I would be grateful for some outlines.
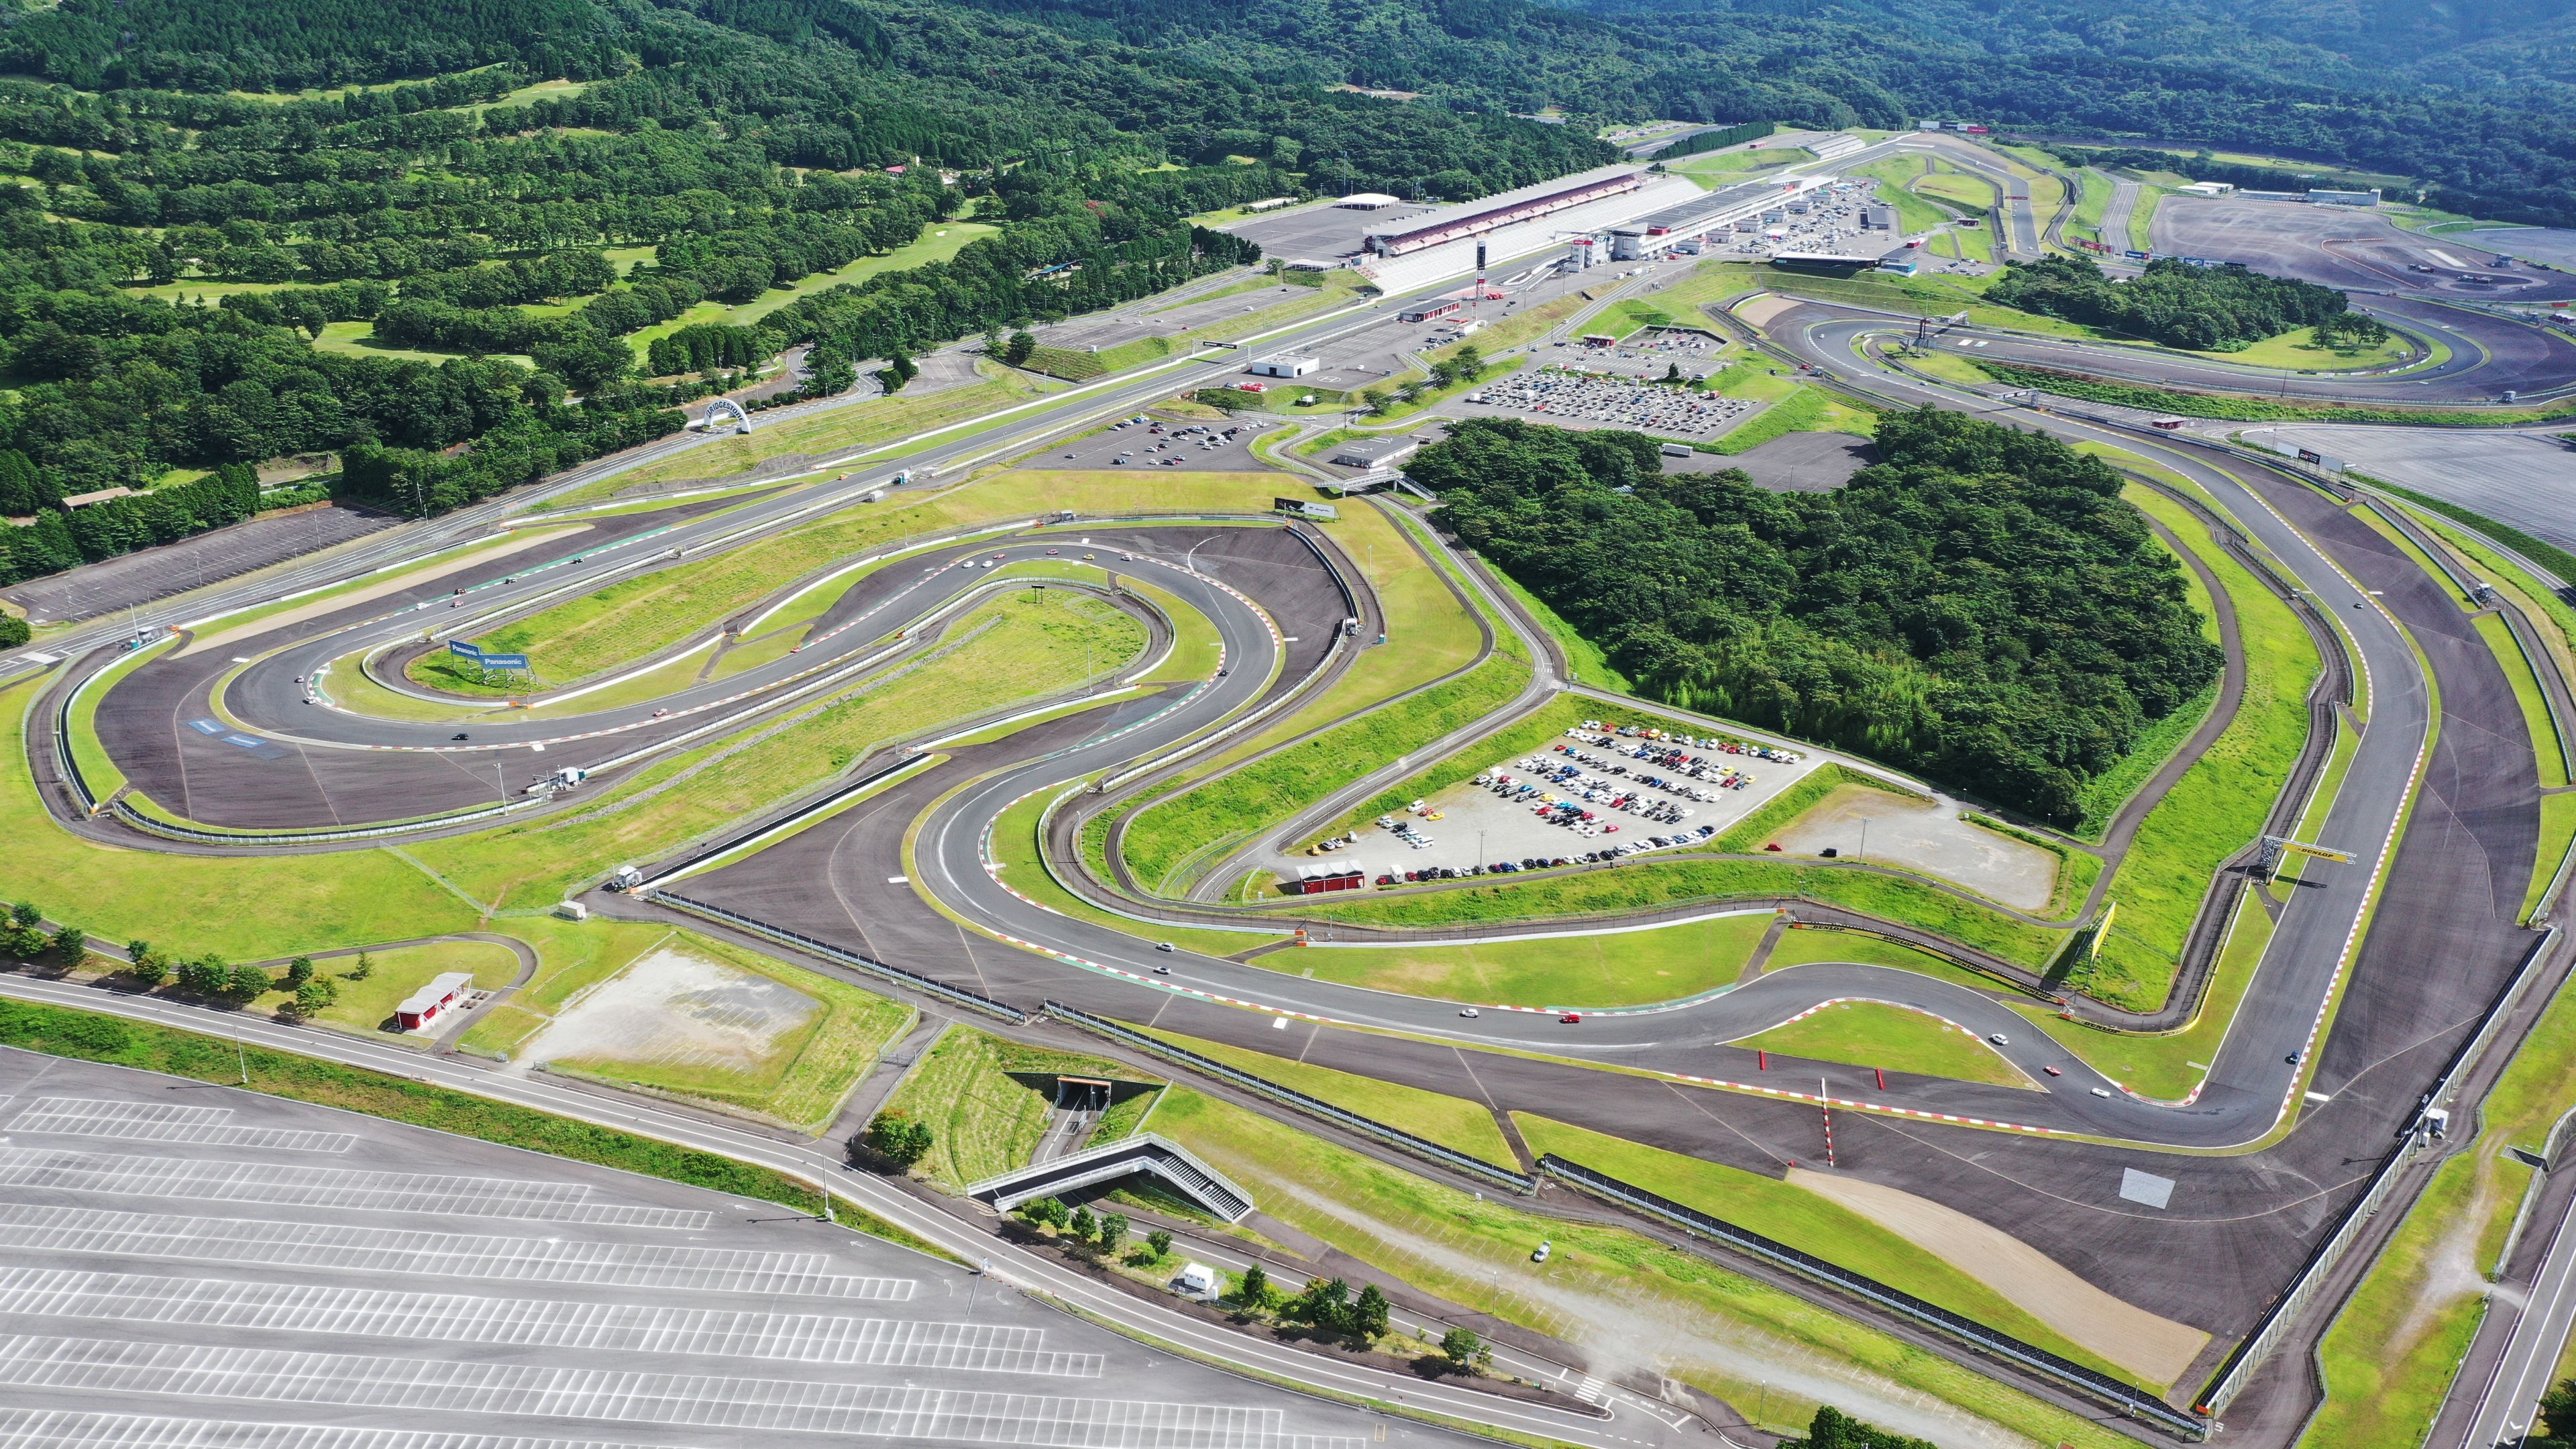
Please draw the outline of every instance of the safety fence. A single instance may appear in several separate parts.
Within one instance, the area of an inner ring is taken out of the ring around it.
[[[1890,1312],[2116,1408],[2129,1415],[2193,1440],[2205,1438],[2210,1426],[2198,1415],[2173,1408],[2155,1395],[1833,1263],[1550,1153],[1538,1160],[1540,1171],[1583,1191],[1633,1209],[1692,1234],[1705,1237],[1816,1282],[1860,1298]]]
[[[1015,1024],[1027,1022],[1027,1014],[1013,1006],[965,988],[855,953],[836,945],[665,890],[646,891],[644,900],[767,938],[823,958],[878,976],[894,985],[918,991]]]
[[[1265,1097],[1453,1169],[1527,1194],[1536,1191],[1538,1180],[1348,1110],[1116,1022],[1049,999],[1043,1006],[1046,1014],[1260,1094]]]
[[[2423,1113],[2444,1103],[2501,1028],[2531,975],[2557,938],[2558,928],[2552,925],[2536,941],[2492,1001],[2477,1031],[2460,1045],[2421,1102],[2423,1108],[2373,1174],[2365,1190],[2346,1207],[2333,1232],[2321,1241],[2251,1334],[2242,1340],[2199,1395],[2196,1405],[2202,1412],[2217,1416],[2250,1381],[2255,1371],[2280,1345],[2325,1284],[2326,1277],[2352,1249],[2364,1229],[2395,1194],[2425,1120]]]

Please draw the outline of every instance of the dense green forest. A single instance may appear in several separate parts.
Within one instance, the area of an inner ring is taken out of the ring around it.
[[[1902,126],[1919,117],[1966,119],[2050,135],[2214,142],[2426,181],[2436,203],[2502,219],[2576,224],[2576,87],[2561,81],[2563,8],[2516,0],[2491,13],[2455,7],[2327,6],[2316,0],[2276,0],[2250,7],[2199,0],[2114,5],[2105,0],[1566,0],[1563,5],[1520,0],[959,0],[1083,33],[1263,73],[1415,91],[1458,104],[1522,112],[1557,104],[1581,119],[1787,120],[1812,125]]]
[[[1883,460],[1830,494],[1767,493],[1738,471],[1662,476],[1657,440],[1631,433],[1565,431],[1513,420],[1470,420],[1418,454],[1407,472],[1442,496],[1437,519],[1604,647],[1615,665],[1653,696],[1866,753],[2061,825],[2078,819],[2080,786],[2128,753],[2143,728],[2198,694],[2223,668],[2219,650],[2202,636],[2174,558],[2157,547],[2108,466],[2049,437],[1932,409],[1882,417],[1876,439]]]
[[[2012,265],[1987,291],[1989,301],[2179,348],[2230,351],[2302,327],[2333,328],[2349,309],[2346,295],[2334,289],[2253,271],[2241,265],[2201,266],[2174,259],[2153,260],[2140,275],[2114,282],[2092,260],[2075,257],[2051,257]]]
[[[336,0],[74,0],[18,12],[1,33],[0,180],[0,265],[0,448],[33,461],[44,511],[65,497],[296,452],[345,451],[345,493],[414,513],[439,511],[678,427],[672,407],[797,344],[809,344],[807,396],[853,387],[864,366],[974,333],[1095,310],[1259,257],[1256,247],[1188,224],[1190,214],[1300,189],[1319,156],[1361,185],[1466,196],[1561,174],[1611,154],[1583,134],[1439,107],[1395,107],[1309,85],[1275,84],[951,8],[864,9],[836,0],[699,0],[695,8],[575,1],[401,0],[359,8]],[[963,215],[999,228],[944,262],[881,272],[734,327],[699,323],[646,348],[628,339],[705,301],[735,304],[909,241]],[[73,524],[14,531],[0,547],[0,580],[54,569],[168,533]],[[315,346],[335,324],[357,324],[371,346]],[[154,514],[219,521],[175,504]]]

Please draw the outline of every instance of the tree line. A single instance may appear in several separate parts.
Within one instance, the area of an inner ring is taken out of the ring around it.
[[[2082,783],[2117,764],[2147,729],[2215,680],[2224,662],[2187,600],[2177,561],[2157,547],[2108,466],[2047,436],[1924,409],[1881,417],[1876,441],[1882,460],[1830,494],[1776,494],[1754,487],[1741,471],[1662,476],[1657,439],[1617,431],[1570,432],[1509,419],[1466,420],[1416,456],[1407,471],[1443,498],[1435,519],[1563,615],[1651,696],[1877,757],[2054,824],[2077,821]]]

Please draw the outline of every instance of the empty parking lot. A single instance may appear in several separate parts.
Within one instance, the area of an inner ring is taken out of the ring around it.
[[[0,1439],[25,1449],[171,1449],[547,1449],[823,1443],[822,1437],[1100,1449],[1355,1449],[1380,1433],[1376,1419],[1174,1361],[957,1268],[779,1207],[234,1090],[0,1050]]]

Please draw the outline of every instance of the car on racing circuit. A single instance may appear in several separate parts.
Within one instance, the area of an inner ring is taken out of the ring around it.
[[[1473,1007],[1461,1008],[1458,1015],[1463,1018],[1477,1018],[1480,1014],[1478,1009]]]
[[[1171,942],[1156,942],[1154,949],[1159,952],[1170,953],[1176,949]]]
[[[1569,1012],[1561,1015],[1559,1019],[1560,1024],[1577,1024],[1582,1020],[1581,1013]]]

